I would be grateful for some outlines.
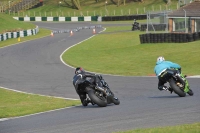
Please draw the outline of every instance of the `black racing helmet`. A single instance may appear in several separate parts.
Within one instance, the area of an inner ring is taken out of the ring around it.
[[[79,67],[78,66],[75,70],[75,74],[84,73],[85,71],[83,68]]]

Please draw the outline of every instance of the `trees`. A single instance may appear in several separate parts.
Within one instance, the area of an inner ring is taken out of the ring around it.
[[[64,3],[69,7],[74,8],[78,10],[82,9],[81,8],[80,1],[78,0],[70,0],[72,1],[68,0],[63,0]]]

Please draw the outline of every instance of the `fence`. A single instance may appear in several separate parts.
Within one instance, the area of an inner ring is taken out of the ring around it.
[[[177,8],[177,7],[173,9],[168,5],[160,5],[158,6],[153,6],[146,8],[148,7],[138,8],[120,9],[113,10],[107,9],[96,10],[84,11],[77,11],[79,10],[69,11],[67,10],[62,8],[58,8],[57,11],[42,11],[44,12],[38,11],[28,11],[30,10],[24,11],[17,11],[17,12],[13,10],[7,13],[13,16],[23,17],[27,16],[32,17],[40,16],[41,17],[65,17],[82,16],[118,16],[133,15],[146,14],[147,11],[151,11],[152,12],[156,11],[169,10],[176,10]]]
[[[141,29],[142,31],[151,32],[153,31],[155,33],[157,31],[164,31],[168,32],[168,17],[167,19],[168,13],[173,12],[170,10],[163,10],[165,11],[155,12],[147,12],[147,24],[143,25],[141,25]]]
[[[38,5],[43,5],[41,4],[43,3],[38,0],[17,0],[11,1],[11,0],[9,1],[1,1],[0,4],[0,12],[8,12],[10,15],[10,12],[16,12],[25,10],[29,9]]]

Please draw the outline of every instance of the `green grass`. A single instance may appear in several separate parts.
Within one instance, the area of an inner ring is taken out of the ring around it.
[[[34,24],[26,22],[22,22],[14,19],[10,16],[9,15],[0,13],[0,26],[1,24],[0,29],[0,34],[1,34],[7,31],[11,31],[12,32],[21,30],[34,29],[36,26]]]
[[[182,66],[182,73],[189,75],[200,75],[200,60],[196,57],[200,57],[200,44],[199,46],[200,41],[197,41],[189,43],[170,43],[144,44],[140,44],[139,38],[139,34],[143,34],[144,32],[137,31],[135,32],[121,32],[104,34],[100,34],[68,50],[63,56],[63,60],[68,64],[75,67],[81,66],[87,70],[100,73],[120,75],[135,76],[139,76],[154,75],[154,68],[156,61],[157,56],[164,56],[168,60],[178,63]],[[116,31],[117,28],[113,27],[108,27],[107,29],[109,32]],[[128,28],[126,25],[124,28],[120,28],[121,31],[126,30],[131,28],[131,26]]]
[[[10,117],[21,116],[36,113],[50,110],[68,107],[72,106],[81,105],[80,100],[67,100],[59,98],[49,97],[37,95],[34,95],[10,91],[11,90],[7,90],[0,88],[0,118],[8,118]]]
[[[187,124],[175,126],[165,127],[154,128],[142,129],[131,130],[127,131],[117,132],[118,133],[200,133],[200,123],[195,123],[191,124]]]

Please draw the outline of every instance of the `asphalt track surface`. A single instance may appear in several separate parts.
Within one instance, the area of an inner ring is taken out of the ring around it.
[[[194,92],[194,96],[187,96],[183,98],[178,97],[175,93],[171,94],[168,92],[162,92],[157,89],[157,77],[127,77],[119,76],[103,75],[103,76],[110,86],[115,95],[120,99],[121,103],[120,105],[114,105],[112,104],[102,108],[97,106],[88,105],[87,107],[79,106],[38,114],[17,118],[0,121],[0,133],[108,133],[132,129],[165,126],[170,126],[189,123],[200,122],[200,86],[200,78],[188,78],[191,87]],[[84,29],[78,32],[75,32],[73,36],[69,36],[69,34],[57,34],[53,37],[48,36],[48,37],[26,42],[0,49],[0,86],[25,92],[46,95],[77,99],[78,97],[72,85],[72,78],[74,74],[74,69],[63,64],[60,59],[61,53],[66,49],[71,46],[92,36],[93,35],[91,29]],[[61,30],[62,29],[77,28],[75,27],[83,26],[96,25],[93,23],[35,23],[41,27]],[[103,29],[98,29],[98,32]]]

